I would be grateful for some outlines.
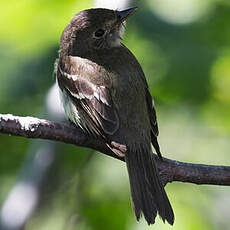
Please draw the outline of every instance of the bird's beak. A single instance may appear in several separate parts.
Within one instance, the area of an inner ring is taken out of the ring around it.
[[[117,11],[118,16],[119,20],[118,24],[119,23],[122,23],[124,21],[131,15],[136,12],[138,8],[136,7],[131,7],[133,8],[129,8],[121,11]]]

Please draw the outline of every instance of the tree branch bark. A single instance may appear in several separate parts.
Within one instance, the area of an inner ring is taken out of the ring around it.
[[[0,114],[0,133],[2,133],[29,138],[36,138],[52,140],[76,145],[91,148],[118,159],[124,161],[124,159],[120,158],[111,151],[102,140],[91,137],[86,134],[78,127],[37,118],[31,117],[24,117],[14,116],[10,114]],[[229,186],[230,184],[230,166],[220,166],[186,163],[165,158],[163,161],[159,160],[155,154],[152,155],[156,160],[158,169],[164,184],[174,181],[186,182],[200,184],[224,185]]]

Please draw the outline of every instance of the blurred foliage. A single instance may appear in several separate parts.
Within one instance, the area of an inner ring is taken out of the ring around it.
[[[229,150],[230,124],[230,25],[230,3],[226,0],[207,0],[203,1],[193,0],[147,0],[134,2],[140,9],[127,23],[127,31],[124,41],[141,63],[149,83],[151,92],[156,102],[160,131],[160,143],[165,156],[180,160],[214,164],[230,164]],[[171,229],[169,225],[164,224],[159,219],[154,226],[148,227],[144,221],[136,223],[131,207],[128,180],[124,164],[116,160],[97,154],[93,154],[91,150],[65,145],[58,145],[55,164],[44,187],[41,203],[26,226],[27,230],[64,229],[78,229],[82,230],[101,229],[162,229]],[[54,62],[58,53],[59,37],[65,25],[75,13],[93,5],[92,1],[30,0],[1,1],[0,28],[0,67],[1,71],[0,98],[0,112],[41,117],[47,92],[55,81],[52,75]],[[176,215],[175,230],[230,229],[228,218],[224,213],[229,213],[230,201],[228,188],[202,186],[174,183],[166,187]],[[0,134],[0,178],[1,182],[0,201],[3,201],[13,184],[30,144],[29,140]]]

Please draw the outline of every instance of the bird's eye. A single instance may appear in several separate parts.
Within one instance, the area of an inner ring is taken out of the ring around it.
[[[102,29],[98,29],[95,33],[95,37],[99,37],[98,38],[103,36],[105,32],[106,31]]]

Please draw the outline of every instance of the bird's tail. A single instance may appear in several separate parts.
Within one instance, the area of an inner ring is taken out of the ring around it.
[[[130,182],[131,193],[132,197],[133,207],[137,220],[139,220],[142,212],[148,224],[152,224],[155,222],[155,218],[158,212],[164,223],[166,219],[169,224],[173,225],[174,219],[174,214],[166,193],[162,184],[159,177],[154,158],[151,156],[151,152],[148,148],[144,147],[140,147],[140,149],[126,152],[125,156]]]

